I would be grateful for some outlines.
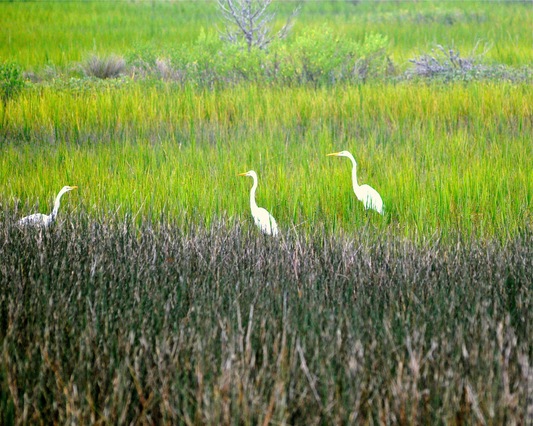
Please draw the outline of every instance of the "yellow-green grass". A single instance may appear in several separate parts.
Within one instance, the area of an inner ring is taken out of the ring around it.
[[[64,66],[81,60],[90,53],[105,54],[111,53],[124,54],[144,46],[157,50],[168,51],[197,39],[201,31],[216,31],[214,26],[223,27],[218,17],[215,2],[159,2],[0,2],[0,60],[16,61],[24,67],[40,67],[50,64]],[[343,36],[363,42],[368,33],[379,33],[388,37],[390,44],[388,53],[397,66],[405,67],[409,58],[438,44],[457,45],[465,56],[477,43],[481,43],[480,54],[485,44],[492,46],[486,57],[490,61],[516,66],[529,65],[533,62],[533,34],[531,30],[533,11],[529,2],[383,2],[366,1],[355,4],[351,2],[303,2],[300,14],[287,43],[291,43],[298,34],[326,25],[330,26],[338,36]],[[273,3],[279,13],[275,26],[279,28],[295,6],[292,2]]]
[[[170,85],[150,86],[133,83],[120,88],[88,90],[82,93],[44,88],[27,90],[0,110],[4,125],[0,171],[0,193],[4,203],[13,207],[18,199],[22,202],[20,214],[29,214],[38,199],[40,212],[48,212],[57,191],[65,184],[78,185],[80,190],[65,197],[62,215],[81,209],[93,215],[126,215],[157,219],[160,215],[188,220],[226,216],[236,220],[250,220],[248,199],[251,180],[236,175],[254,168],[259,173],[258,204],[269,209],[283,229],[295,228],[303,232],[318,226],[356,232],[367,224],[396,233],[428,237],[436,232],[508,237],[531,222],[533,190],[532,104],[533,88],[529,84],[483,83],[440,85],[410,84],[379,84],[330,88],[269,88],[242,86],[227,90],[179,89]],[[359,184],[368,183],[381,193],[388,212],[384,218],[374,213],[366,214],[351,188],[351,166],[349,160],[326,157],[327,152],[350,150],[359,162]]]

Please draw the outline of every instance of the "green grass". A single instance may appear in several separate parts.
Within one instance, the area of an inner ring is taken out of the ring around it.
[[[134,4],[122,2],[61,2],[28,2],[0,3],[0,24],[3,28],[0,58],[11,58],[26,66],[41,66],[49,63],[61,66],[80,60],[89,53],[120,53],[130,50],[135,46],[150,43],[156,46],[163,43],[166,47],[197,39],[199,27],[208,25],[208,19],[213,17],[214,8],[212,4],[189,2],[184,3],[176,2],[138,2]]]
[[[80,191],[70,197],[64,212],[77,208],[106,216],[131,214],[138,218],[177,217],[228,217],[235,221],[249,217],[247,201],[250,182],[235,175],[253,168],[259,173],[258,203],[270,210],[283,227],[309,230],[321,223],[332,229],[355,231],[369,220],[375,227],[410,236],[429,236],[436,232],[509,237],[531,220],[532,179],[531,108],[532,87],[527,80],[517,83],[499,81],[440,83],[375,81],[370,84],[349,83],[324,88],[242,83],[223,88],[224,77],[212,88],[181,87],[158,80],[134,81],[128,77],[107,82],[74,77],[69,72],[29,85],[0,108],[3,154],[0,160],[0,198],[12,204],[21,199],[28,210],[39,200],[39,210],[46,213],[56,192],[66,183],[80,185]],[[217,6],[211,3],[179,2],[2,2],[0,58],[18,63],[24,68],[40,70],[47,65],[69,68],[89,54],[178,53],[198,42],[201,32],[213,32]],[[406,69],[407,60],[437,43],[461,47],[464,57],[477,42],[492,44],[487,61],[514,67],[532,64],[531,8],[525,3],[433,2],[414,3],[366,2],[304,3],[287,48],[303,33],[327,25],[339,36],[363,42],[368,34],[382,34],[390,41],[386,52],[397,68]],[[375,214],[366,215],[351,189],[349,161],[325,158],[327,152],[349,149],[359,162],[359,183],[369,183],[381,193],[388,211],[384,220]],[[278,3],[279,25],[295,5]]]
[[[79,61],[91,53],[105,54],[112,53],[122,54],[147,46],[168,51],[196,40],[202,30],[214,30],[214,23],[218,22],[215,2],[18,2],[0,2],[0,60],[14,60],[25,67],[39,68],[47,64],[65,66]],[[479,42],[488,44],[491,48],[487,56],[489,60],[515,66],[530,65],[533,61],[533,35],[530,28],[533,17],[533,10],[528,2],[478,2],[472,1],[450,2],[378,2],[364,1],[355,5],[350,2],[304,2],[289,43],[302,32],[328,24],[336,33],[362,42],[367,33],[379,33],[389,37],[391,58],[403,68],[414,55],[438,43],[447,45],[456,44],[466,54]],[[284,18],[290,14],[295,4],[277,3],[279,14],[276,26],[281,26]]]
[[[436,231],[459,231],[475,235],[512,235],[531,219],[533,184],[531,133],[531,84],[480,83],[441,85],[410,84],[378,84],[336,88],[264,88],[246,85],[227,90],[180,89],[170,85],[148,86],[131,82],[121,89],[95,89],[81,95],[68,90],[41,88],[24,92],[3,111],[5,127],[4,155],[0,159],[0,188],[4,198],[32,203],[41,199],[40,210],[46,212],[55,193],[65,184],[80,185],[80,191],[70,197],[71,207],[147,217],[190,215],[199,213],[207,218],[226,216],[241,219],[249,217],[248,195],[251,182],[235,175],[253,168],[259,173],[258,204],[269,209],[284,229],[297,225],[309,230],[319,223],[354,231],[369,219],[375,226],[410,235],[431,235]],[[351,167],[348,160],[325,158],[328,152],[349,149],[359,162],[359,184],[368,183],[379,191],[389,212],[384,219],[372,213],[367,217],[351,189]]]

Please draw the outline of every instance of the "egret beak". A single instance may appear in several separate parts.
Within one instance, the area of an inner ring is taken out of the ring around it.
[[[334,152],[336,153],[332,153],[325,155],[328,156],[337,156],[341,153],[339,152]]]
[[[70,188],[71,190],[78,189],[78,186],[71,186]]]
[[[247,172],[243,173],[238,174],[238,176],[246,176],[247,174]]]

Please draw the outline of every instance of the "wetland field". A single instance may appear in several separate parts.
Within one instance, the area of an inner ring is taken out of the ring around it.
[[[278,30],[299,4],[299,13],[286,37],[260,49],[221,41],[219,30],[225,28],[215,2],[157,1],[11,1],[0,5],[0,425],[69,424],[304,425],[533,424],[533,43],[531,2],[375,2],[371,1],[273,2],[273,30]],[[371,184],[383,197],[385,215],[365,210],[352,189],[350,160],[325,156],[346,149],[357,159],[359,184]],[[250,179],[236,176],[253,168],[259,176],[256,201],[277,219],[280,237],[264,236],[253,224],[249,203]],[[18,227],[19,218],[38,212],[50,214],[56,194],[65,184],[79,187],[63,197],[57,220],[48,228]]]

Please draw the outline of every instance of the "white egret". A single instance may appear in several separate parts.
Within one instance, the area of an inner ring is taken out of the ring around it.
[[[77,186],[64,186],[58,194],[55,200],[54,207],[50,215],[46,215],[39,213],[33,214],[29,216],[23,218],[17,221],[17,225],[22,226],[42,226],[46,227],[53,223],[57,215],[60,205],[61,198],[65,193],[78,188]]]
[[[357,179],[357,164],[355,159],[351,153],[347,151],[343,151],[329,154],[326,156],[341,156],[348,157],[352,161],[353,165],[352,176],[353,184],[353,188],[356,196],[359,200],[363,202],[365,209],[372,209],[383,215],[383,202],[381,197],[379,193],[369,185],[359,185]]]
[[[250,192],[250,202],[251,212],[255,223],[260,229],[264,234],[276,236],[278,235],[278,229],[277,224],[274,218],[266,209],[258,207],[255,200],[255,194],[258,183],[257,173],[252,170],[245,173],[242,173],[237,176],[249,176],[253,178],[253,185]]]

